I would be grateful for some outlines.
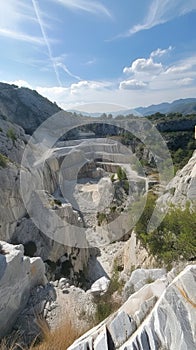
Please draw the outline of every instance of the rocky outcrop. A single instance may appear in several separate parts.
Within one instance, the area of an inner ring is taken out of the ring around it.
[[[180,206],[185,207],[187,202],[193,207],[196,208],[196,152],[195,150],[191,158],[187,164],[184,168],[177,172],[176,176],[173,178],[167,186],[164,194],[160,197],[158,202],[162,205],[166,204],[164,203],[172,204],[176,206]]]
[[[142,269],[137,269],[132,272],[131,276],[124,286],[123,293],[124,298],[127,299],[127,298],[130,294],[135,292],[142,288],[142,287],[148,283],[151,283],[156,280],[162,277],[166,274],[166,270],[164,269],[146,269],[140,268]]]
[[[196,303],[195,291],[196,285],[196,265],[189,265],[168,285],[167,279],[158,280],[155,282],[145,286],[137,292],[130,296],[124,305],[120,308],[118,312],[111,316],[77,340],[73,345],[69,347],[69,350],[89,349],[98,349],[107,350],[111,349],[132,350],[155,350],[159,349],[182,350],[194,350],[196,342],[195,325],[196,327],[196,315],[195,311]]]
[[[22,126],[26,133],[32,134],[42,122],[52,115],[60,111],[60,108],[56,104],[51,102],[47,99],[40,95],[34,90],[22,87],[20,88],[15,85],[11,85],[4,83],[0,83],[0,114],[2,115],[10,121]]]
[[[35,258],[31,259],[24,256],[24,250],[22,245],[14,246],[1,241],[0,244],[0,298],[1,302],[0,313],[0,337],[5,336],[15,323],[17,317],[26,305],[32,288],[38,285],[45,285],[47,281],[45,275],[45,266],[40,258]]]

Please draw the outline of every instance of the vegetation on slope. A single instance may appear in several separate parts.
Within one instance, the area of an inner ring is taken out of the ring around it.
[[[164,262],[169,268],[174,261],[183,260],[191,260],[196,259],[196,237],[195,233],[196,227],[196,219],[195,212],[191,212],[188,203],[185,209],[173,207],[171,206],[165,217],[157,229],[147,234],[147,227],[155,206],[156,196],[149,192],[148,196],[146,206],[139,220],[136,225],[136,232],[137,236],[141,241],[144,246],[152,255],[156,257],[159,262]]]
[[[0,154],[0,167],[5,168],[6,167],[8,162],[8,158],[1,153]]]
[[[108,317],[110,315],[116,311],[117,311],[121,304],[119,300],[114,298],[114,294],[115,292],[119,293],[122,289],[123,285],[122,282],[119,282],[119,277],[120,273],[119,268],[116,262],[114,262],[113,272],[110,281],[109,287],[105,294],[95,297],[95,301],[97,306],[95,317],[95,323],[98,324]]]

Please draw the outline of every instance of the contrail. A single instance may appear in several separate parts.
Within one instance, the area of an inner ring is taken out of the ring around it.
[[[70,71],[67,67],[67,66],[62,63],[58,63],[56,64],[59,68],[60,66],[65,72],[66,73],[71,77],[75,79],[80,81],[81,80],[82,80],[79,76],[75,75],[72,73]]]
[[[48,50],[49,57],[53,67],[56,77],[57,80],[59,85],[62,87],[62,85],[57,68],[55,60],[53,57],[51,48],[45,31],[44,26],[42,22],[41,16],[40,15],[38,2],[36,0],[32,0],[33,7],[39,24],[43,38],[45,42],[46,46]]]

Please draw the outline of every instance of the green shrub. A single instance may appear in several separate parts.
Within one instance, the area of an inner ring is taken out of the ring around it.
[[[54,199],[54,203],[59,206],[63,205],[62,204],[62,202],[58,199]]]
[[[15,132],[12,128],[9,128],[6,134],[8,138],[10,138],[13,142],[16,141],[17,138]]]
[[[0,128],[0,132],[2,132],[3,131],[1,127]]]
[[[110,178],[111,182],[114,182],[115,180],[115,174],[112,174]]]
[[[127,180],[123,180],[122,182],[122,186],[124,190],[126,193],[127,194],[129,194],[129,181]]]
[[[123,170],[125,169],[123,169],[119,166],[117,170],[117,174],[119,181],[127,180],[127,176],[125,171]]]
[[[5,168],[7,166],[8,158],[2,154],[0,152],[0,167]]]
[[[98,212],[96,218],[97,216],[98,226],[102,226],[100,225],[104,222],[102,221],[105,221],[107,218],[106,214],[102,212]]]
[[[111,213],[112,213],[116,212],[117,208],[115,205],[110,208]]]

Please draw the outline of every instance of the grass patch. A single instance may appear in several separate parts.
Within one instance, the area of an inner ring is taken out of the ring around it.
[[[49,330],[47,325],[46,322],[41,321],[40,327],[42,331],[43,337],[43,342],[37,346],[33,346],[29,349],[31,350],[33,349],[38,350],[65,350],[78,338],[85,332],[88,330],[84,329],[80,330],[75,327],[70,320],[66,320],[60,327],[53,331]]]
[[[8,162],[8,158],[2,154],[0,152],[0,167],[5,168],[6,167]]]
[[[72,343],[89,329],[78,329],[68,320],[64,321],[64,323],[58,328],[53,331],[50,331],[47,324],[44,319],[37,321],[41,331],[41,335],[42,341],[37,345],[38,339],[36,338],[30,347],[27,347],[20,345],[20,338],[19,336],[11,342],[9,340],[3,339],[0,343],[0,350],[44,350],[66,350]]]

